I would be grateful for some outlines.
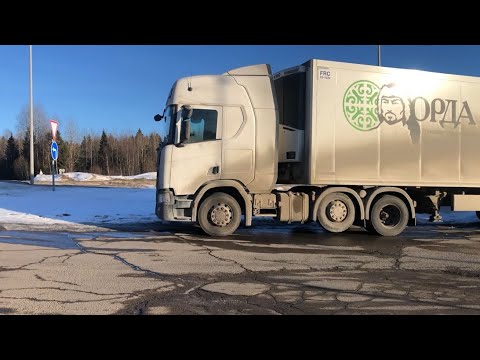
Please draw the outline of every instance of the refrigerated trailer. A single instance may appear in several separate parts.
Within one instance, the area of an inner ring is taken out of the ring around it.
[[[250,226],[254,217],[271,217],[283,223],[304,223],[315,221],[329,232],[343,232],[355,224],[365,227],[369,232],[386,236],[397,236],[409,225],[415,225],[416,213],[430,213],[432,222],[441,220],[440,205],[449,205],[453,211],[480,211],[480,78],[312,59],[301,65],[272,74],[270,66],[265,64],[238,68],[219,75],[204,75],[178,79],[171,88],[163,115],[155,115],[162,141],[158,150],[156,195],[156,214],[161,220],[196,222],[210,236],[226,236],[232,234],[243,220],[245,226]]]

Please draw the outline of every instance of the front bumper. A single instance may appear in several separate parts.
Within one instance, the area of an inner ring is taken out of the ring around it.
[[[172,190],[166,189],[157,189],[156,196],[156,207],[155,212],[158,218],[165,221],[184,221],[186,222],[191,221],[192,215],[191,204],[192,206],[192,200],[190,200],[185,196],[175,196]]]

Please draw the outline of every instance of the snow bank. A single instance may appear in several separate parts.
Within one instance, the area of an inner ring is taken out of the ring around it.
[[[147,173],[131,176],[110,176],[111,179],[132,180],[142,179],[151,180],[156,180],[156,172],[149,172],[151,173]]]
[[[97,181],[126,180],[137,180],[141,179],[150,180],[156,180],[156,173],[154,172],[147,173],[131,176],[108,176],[88,173],[80,172],[70,172],[62,174],[55,175],[55,181],[61,182],[67,180],[72,181],[85,182],[92,181],[90,182]],[[52,175],[41,174],[35,177],[35,182],[52,182]]]

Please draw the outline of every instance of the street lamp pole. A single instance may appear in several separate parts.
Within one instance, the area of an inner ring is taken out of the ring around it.
[[[378,66],[381,66],[381,52],[380,45],[377,45],[378,51]]]
[[[34,140],[33,115],[33,102],[32,79],[32,45],[29,46],[30,62],[30,184],[34,186],[34,146],[33,144]]]

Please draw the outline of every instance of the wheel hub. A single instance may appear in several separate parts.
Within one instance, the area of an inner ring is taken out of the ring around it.
[[[382,222],[388,221],[386,220],[390,217],[389,215],[386,211],[382,210],[380,214],[380,218]]]
[[[396,226],[400,222],[401,218],[400,210],[395,206],[391,205],[388,205],[381,210],[380,215],[380,219],[382,224],[386,226],[392,227]]]
[[[327,215],[332,221],[341,222],[345,220],[347,216],[347,206],[343,202],[339,200],[334,200],[336,201],[331,202],[328,207]]]
[[[210,214],[210,218],[212,223],[217,226],[223,227],[229,225],[233,217],[232,210],[229,205],[222,203],[220,203],[212,207]]]

